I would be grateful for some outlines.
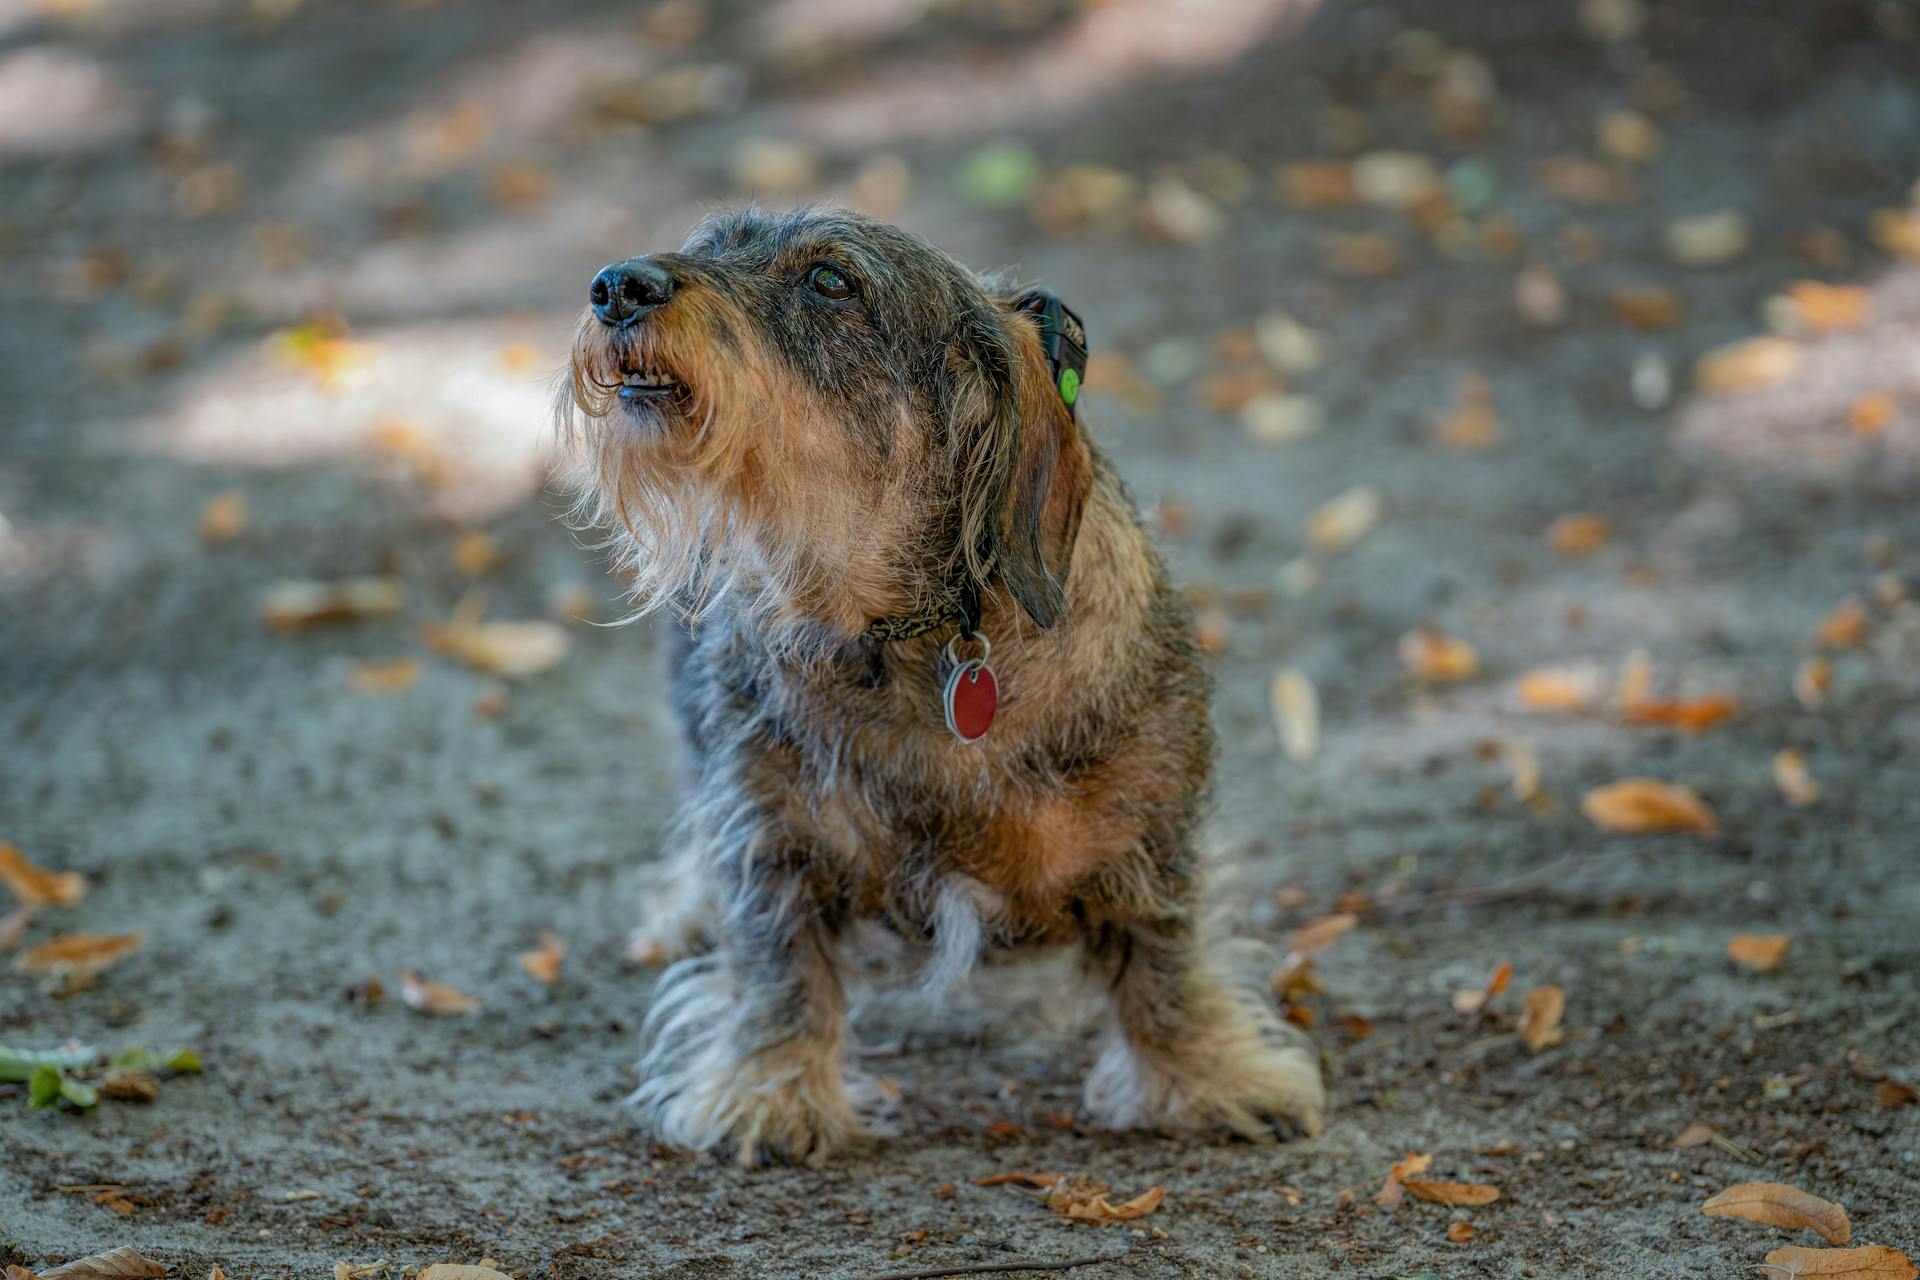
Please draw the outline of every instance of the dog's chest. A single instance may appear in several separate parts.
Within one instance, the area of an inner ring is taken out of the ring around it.
[[[1137,819],[1089,768],[1050,738],[1016,700],[981,741],[961,742],[938,714],[939,670],[922,679],[898,679],[853,692],[801,716],[814,730],[801,738],[795,819],[810,826],[847,867],[858,869],[866,893],[899,909],[901,902],[952,875],[965,876],[993,891],[1020,932],[1045,932],[1060,920],[1089,874],[1142,843]]]

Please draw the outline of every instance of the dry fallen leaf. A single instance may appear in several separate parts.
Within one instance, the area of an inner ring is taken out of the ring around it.
[[[486,197],[495,207],[508,212],[522,212],[536,208],[549,200],[553,192],[554,180],[550,174],[532,164],[513,162],[497,166],[486,176]]]
[[[1532,802],[1539,796],[1542,770],[1538,754],[1529,742],[1519,739],[1509,739],[1500,744],[1500,752],[1509,769],[1511,794],[1520,802]]]
[[[1476,1014],[1483,1010],[1509,986],[1513,971],[1510,961],[1501,961],[1495,966],[1483,988],[1457,990],[1452,997],[1452,1003],[1455,1010],[1463,1014]]]
[[[1500,1199],[1500,1191],[1492,1185],[1411,1179],[1403,1180],[1406,1191],[1418,1198],[1429,1202],[1455,1207],[1470,1207],[1488,1204]]]
[[[564,661],[571,648],[571,636],[560,624],[545,620],[506,622],[483,622],[484,600],[476,592],[457,605],[448,624],[428,626],[422,635],[429,646],[481,672],[508,677],[525,677],[549,671]]]
[[[1377,526],[1383,513],[1384,504],[1380,491],[1370,486],[1358,486],[1344,492],[1323,504],[1310,514],[1307,523],[1308,539],[1315,548],[1326,552],[1338,552],[1352,547]]]
[[[36,910],[32,905],[22,903],[0,918],[0,952],[10,952],[19,946],[24,936],[25,929]]]
[[[1738,713],[1742,705],[1738,698],[1728,695],[1712,695],[1694,699],[1665,700],[1640,698],[1629,700],[1624,707],[1624,715],[1628,723],[1674,727],[1690,734],[1699,734]]]
[[[1115,1205],[1107,1198],[1108,1186],[1085,1176],[1037,1171],[1020,1171],[975,1179],[975,1185],[992,1186],[1018,1182],[1034,1186],[1045,1192],[1044,1198],[1049,1208],[1059,1215],[1076,1221],[1113,1222],[1139,1218],[1157,1209],[1164,1199],[1164,1187],[1156,1186],[1130,1200]]]
[[[399,976],[402,999],[410,1007],[422,1013],[439,1016],[458,1016],[476,1012],[482,1006],[479,1000],[451,986],[426,980],[414,971],[403,971]]]
[[[1315,918],[1298,928],[1291,937],[1288,950],[1272,977],[1272,987],[1275,993],[1290,1001],[1309,995],[1320,988],[1312,971],[1316,957],[1358,924],[1358,916],[1348,911]]]
[[[1707,394],[1729,394],[1770,388],[1787,381],[1799,371],[1801,350],[1792,340],[1776,336],[1761,336],[1718,348],[1703,355],[1695,367],[1695,382]]]
[[[537,949],[523,953],[518,958],[522,968],[537,981],[547,985],[555,983],[566,954],[565,943],[559,936],[549,931],[543,931],[539,937]]]
[[[163,1276],[167,1269],[165,1265],[146,1258],[130,1247],[124,1247],[63,1264],[40,1273],[41,1280],[114,1280]]]
[[[1275,182],[1275,196],[1283,204],[1298,209],[1325,209],[1347,207],[1358,203],[1359,199],[1353,168],[1349,163],[1334,161],[1311,161],[1284,165],[1277,171]]]
[[[32,863],[17,846],[0,840],[0,880],[24,905],[57,907],[72,906],[85,896],[87,885],[84,876],[74,872],[55,872]]]
[[[1472,1240],[1477,1233],[1477,1229],[1472,1223],[1464,1221],[1456,1221],[1449,1226],[1446,1237],[1449,1242],[1459,1244],[1466,1243]]]
[[[1536,670],[1522,675],[1516,685],[1518,695],[1522,703],[1529,708],[1542,711],[1573,712],[1584,710],[1598,702],[1604,689],[1605,677],[1596,666]]]
[[[1574,557],[1590,554],[1604,547],[1610,539],[1612,530],[1611,519],[1599,513],[1583,512],[1565,515],[1554,520],[1547,530],[1547,541],[1554,552],[1565,557]]]
[[[1672,329],[1686,317],[1686,298],[1676,290],[1660,286],[1637,286],[1614,290],[1607,297],[1608,308],[1616,318],[1635,330],[1649,332]]]
[[[72,994],[91,986],[100,973],[141,946],[143,934],[100,935],[85,933],[72,933],[59,935],[24,951],[15,960],[16,967],[25,972],[52,977],[56,981],[56,994]]]
[[[1564,323],[1568,316],[1569,304],[1565,287],[1556,275],[1544,266],[1532,263],[1516,274],[1512,288],[1515,310],[1528,324],[1541,328],[1550,328]]]
[[[1703,1122],[1696,1121],[1687,1125],[1672,1141],[1670,1145],[1675,1149],[1690,1149],[1705,1145],[1712,1141],[1716,1132],[1713,1127]]]
[[[1604,112],[1597,121],[1596,132],[1598,149],[1612,159],[1638,165],[1650,164],[1658,158],[1663,148],[1664,140],[1659,126],[1642,113],[1624,108]]]
[[[1392,238],[1377,233],[1353,232],[1332,234],[1321,242],[1318,249],[1318,260],[1323,269],[1334,275],[1359,278],[1377,278],[1397,273],[1405,264],[1399,244]]]
[[[1654,668],[1650,657],[1644,650],[1635,650],[1629,654],[1623,665],[1616,689],[1616,695],[1620,706],[1624,709],[1650,700],[1654,677]]]
[[[1818,803],[1822,791],[1810,774],[1803,753],[1793,748],[1787,748],[1775,753],[1772,764],[1773,777],[1777,787],[1789,804],[1798,807],[1807,807]]]
[[[1477,651],[1467,642],[1446,635],[1432,628],[1418,627],[1402,636],[1398,644],[1398,653],[1403,665],[1414,678],[1430,682],[1451,682],[1472,678],[1478,671]]]
[[[246,527],[249,511],[247,497],[243,491],[230,490],[215,495],[203,505],[199,520],[199,532],[204,544],[216,546],[229,541],[240,534]]]
[[[1148,182],[1143,199],[1136,212],[1136,223],[1143,235],[1154,240],[1177,244],[1198,244],[1214,239],[1225,229],[1226,219],[1219,206],[1211,199],[1175,176],[1163,175]]]
[[[1463,451],[1476,451],[1491,447],[1499,441],[1501,425],[1490,385],[1483,375],[1471,371],[1461,378],[1455,406],[1447,413],[1436,419],[1433,425],[1434,439],[1443,447]]]
[[[1115,1204],[1108,1200],[1099,1183],[1090,1183],[1084,1188],[1075,1185],[1074,1180],[1066,1180],[1047,1194],[1048,1207],[1068,1219],[1101,1223],[1133,1220],[1155,1211],[1163,1201],[1166,1192],[1162,1186],[1154,1186],[1134,1198]]]
[[[276,334],[269,345],[279,363],[304,373],[323,390],[335,393],[345,388],[374,358],[377,349],[371,344],[352,340],[345,336],[345,325],[337,320],[324,324],[305,325]]]
[[[1897,415],[1899,407],[1892,393],[1882,390],[1862,394],[1851,403],[1848,409],[1848,423],[1852,430],[1861,436],[1873,436],[1881,434]]]
[[[1897,1109],[1912,1105],[1920,1100],[1920,1090],[1902,1082],[1889,1079],[1880,1081],[1876,1087],[1876,1097],[1882,1105],[1892,1109]]]
[[[1791,934],[1753,934],[1741,933],[1731,938],[1727,946],[1727,955],[1739,966],[1754,971],[1769,972],[1778,968],[1790,950]]]
[[[417,1280],[510,1280],[506,1274],[492,1267],[484,1265],[465,1265],[438,1263],[423,1268],[418,1274]]]
[[[380,695],[402,692],[416,685],[422,673],[422,663],[412,656],[397,659],[357,663],[348,673],[348,681],[351,687],[361,693]]]
[[[1565,994],[1558,985],[1547,985],[1529,992],[1524,998],[1518,1033],[1528,1049],[1536,1053],[1561,1042],[1565,1030],[1559,1025],[1565,1009]]]
[[[1796,670],[1793,685],[1796,699],[1809,710],[1817,708],[1823,701],[1833,679],[1832,663],[1827,658],[1815,656],[1801,663]]]
[[[1218,413],[1243,413],[1263,397],[1277,394],[1280,382],[1271,371],[1261,366],[1248,366],[1212,372],[1194,384],[1197,394],[1210,411]]]
[[[1920,208],[1912,209],[1880,209],[1873,212],[1870,222],[1870,235],[1877,247],[1894,256],[1911,261],[1920,261]]]
[[[1352,165],[1353,185],[1360,201],[1367,204],[1403,209],[1419,204],[1443,185],[1439,170],[1431,157],[1417,152],[1390,150],[1376,150],[1357,156]]]
[[[1257,395],[1240,408],[1240,418],[1249,435],[1260,442],[1274,445],[1290,443],[1318,433],[1324,428],[1325,416],[1319,400],[1305,395],[1268,392]]]
[[[1865,287],[1858,285],[1834,285],[1816,281],[1802,281],[1789,286],[1785,293],[1770,304],[1768,311],[1787,323],[1780,326],[1790,332],[1811,332],[1861,329],[1870,324],[1873,318],[1872,296]]]
[[[1595,824],[1605,830],[1621,833],[1645,833],[1679,831],[1711,833],[1718,828],[1714,816],[1697,794],[1685,787],[1642,777],[1626,779],[1594,789],[1581,800],[1581,811]]]
[[[362,577],[327,581],[282,581],[271,586],[259,602],[262,623],[275,631],[291,633],[322,624],[398,614],[405,600],[400,580],[390,577]]]
[[[1317,692],[1310,679],[1297,669],[1289,668],[1276,674],[1270,688],[1271,703],[1283,751],[1290,760],[1303,761],[1311,759],[1317,752],[1319,717]]]
[[[1887,1246],[1870,1245],[1851,1249],[1827,1249],[1798,1246],[1782,1246],[1765,1255],[1771,1280],[1780,1280],[1784,1277],[1813,1276],[1831,1277],[1835,1280],[1915,1280],[1920,1273],[1908,1255]]]
[[[1856,597],[1849,597],[1818,623],[1815,639],[1820,647],[1830,649],[1851,649],[1860,647],[1865,642],[1868,619],[1864,604]]]
[[[1547,195],[1564,203],[1581,206],[1619,205],[1629,203],[1635,198],[1636,188],[1632,173],[1623,167],[1576,156],[1548,157],[1536,166],[1533,175],[1535,184]]]
[[[1413,1152],[1393,1164],[1387,1177],[1373,1197],[1374,1203],[1390,1212],[1398,1208],[1404,1199],[1405,1181],[1425,1171],[1431,1166],[1433,1159],[1432,1154]]]
[[[480,577],[497,568],[501,561],[501,553],[498,544],[490,535],[478,530],[469,530],[461,534],[455,539],[452,550],[452,560],[460,572],[470,577]]]
[[[1663,242],[1670,258],[1680,265],[1692,267],[1718,266],[1731,262],[1745,252],[1751,240],[1751,226],[1745,214],[1737,210],[1727,209],[1703,215],[1679,219],[1668,224],[1663,233]]]
[[[1290,939],[1289,948],[1293,951],[1320,952],[1358,925],[1359,917],[1352,913],[1343,912],[1319,917],[1308,922],[1297,928]]]
[[[1841,1206],[1782,1183],[1772,1182],[1750,1182],[1732,1186],[1710,1198],[1702,1205],[1700,1211],[1709,1216],[1735,1216],[1785,1228],[1811,1228],[1832,1244],[1845,1244],[1851,1235],[1848,1215]]]
[[[105,1097],[126,1101],[151,1102],[157,1099],[161,1082],[152,1071],[130,1068],[117,1068],[107,1072],[99,1087],[99,1092]]]

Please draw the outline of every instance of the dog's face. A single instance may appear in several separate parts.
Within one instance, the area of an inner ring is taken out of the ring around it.
[[[1057,614],[1090,466],[1085,445],[1054,388],[1032,325],[1001,295],[941,251],[896,228],[838,210],[771,215],[749,210],[711,215],[678,251],[628,259],[596,275],[579,328],[561,417],[585,439],[593,464],[588,493],[611,526],[643,609],[667,600],[698,611],[732,592],[788,621],[810,620],[842,634],[913,603],[963,573],[1002,583],[1036,621],[1049,626]]]

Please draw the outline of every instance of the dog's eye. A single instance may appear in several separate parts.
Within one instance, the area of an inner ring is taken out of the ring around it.
[[[830,299],[840,300],[852,297],[853,291],[851,283],[841,272],[831,266],[821,265],[813,268],[808,276],[808,283],[814,291]]]

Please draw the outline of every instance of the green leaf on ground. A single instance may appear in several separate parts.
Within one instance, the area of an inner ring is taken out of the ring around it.
[[[99,1101],[97,1092],[89,1086],[67,1078],[58,1067],[44,1064],[34,1071],[29,1081],[29,1106],[37,1108],[54,1107],[62,1098],[77,1108],[91,1108]]]
[[[29,1083],[29,1106],[38,1108],[55,1106],[60,1096],[63,1077],[59,1068],[43,1064],[32,1073]]]

